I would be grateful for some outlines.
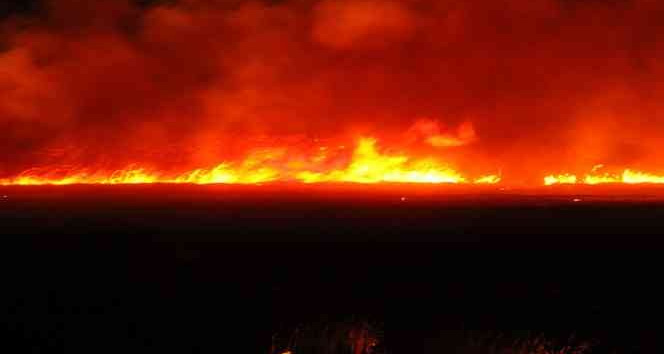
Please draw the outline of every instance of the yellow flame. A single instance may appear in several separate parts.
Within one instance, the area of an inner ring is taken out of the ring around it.
[[[500,176],[496,175],[485,175],[487,176],[482,176],[478,178],[476,178],[473,182],[476,184],[496,184],[500,182],[502,178]]]
[[[387,153],[378,150],[376,138],[360,138],[350,157],[346,154],[339,155],[341,148],[334,153],[326,146],[319,146],[313,155],[295,154],[289,155],[287,149],[277,148],[255,150],[242,160],[235,162],[224,162],[208,168],[198,168],[183,172],[165,172],[135,165],[131,165],[124,169],[114,170],[94,170],[72,167],[48,168],[32,168],[12,177],[0,179],[0,185],[57,185],[80,184],[134,184],[157,183],[218,184],[255,184],[277,181],[296,181],[304,183],[340,182],[363,183],[378,183],[385,182],[408,183],[496,184],[504,182],[499,174],[490,174],[473,177],[465,176],[450,166],[435,158],[415,158],[402,153]],[[548,186],[559,184],[585,184],[590,185],[614,183],[633,184],[664,184],[664,176],[625,168],[621,173],[600,173],[604,166],[600,164],[592,167],[591,172],[582,176],[569,173],[544,176],[544,184]]]
[[[600,174],[589,174],[585,175],[581,183],[591,185],[616,183],[633,184],[664,184],[664,176],[660,176],[644,172],[629,170],[631,169],[626,169],[620,174],[612,174],[608,173]],[[577,179],[575,175],[567,174],[562,174],[557,176],[551,175],[545,177],[544,181],[545,185],[562,184],[577,184]],[[604,166],[602,165],[596,165],[592,170],[592,172],[596,172]]]
[[[622,182],[621,178],[620,177],[608,174],[605,174],[601,175],[586,175],[583,180],[585,184],[593,185],[598,184],[614,183],[618,183]]]
[[[31,169],[11,178],[0,179],[0,185],[56,185],[79,184],[129,184],[152,183],[225,184],[252,184],[275,181],[299,181],[305,183],[332,182],[373,183],[386,182],[415,183],[462,183],[493,184],[501,182],[501,178],[496,175],[486,175],[470,180],[449,166],[433,158],[413,158],[403,154],[386,154],[378,151],[376,138],[360,138],[349,161],[344,166],[333,168],[327,167],[329,149],[325,146],[319,147],[316,152],[308,158],[288,156],[286,149],[267,149],[254,151],[242,161],[235,163],[225,162],[209,168],[200,168],[173,174],[132,165],[124,169],[111,171],[92,171],[74,168],[64,169],[53,168]]]
[[[328,182],[332,181],[337,182],[372,183],[385,182],[430,183],[461,183],[466,181],[458,172],[431,159],[410,160],[406,155],[382,155],[376,149],[376,140],[371,138],[361,138],[350,163],[344,170],[334,170],[327,173],[319,173],[308,171],[297,173],[296,178],[304,183]]]
[[[277,178],[278,172],[272,169],[260,167],[255,169],[246,169],[234,170],[229,164],[221,164],[211,169],[197,169],[178,176],[175,179],[164,181],[168,183],[214,184],[252,184],[272,181]]]
[[[664,176],[659,176],[643,172],[633,171],[626,169],[622,175],[622,182],[630,184],[645,183],[651,183],[660,184],[664,183]]]
[[[561,174],[559,175],[550,175],[545,177],[544,180],[544,184],[548,186],[548,185],[561,184],[574,184],[577,182],[577,178],[575,175],[567,174]]]
[[[31,169],[24,172],[14,178],[6,179],[0,179],[0,185],[57,185],[80,184],[130,184],[153,183],[158,182],[158,177],[141,168],[129,168],[122,170],[117,170],[106,173],[99,172],[91,173],[85,170],[70,172],[55,169],[51,171],[42,171],[35,169]]]

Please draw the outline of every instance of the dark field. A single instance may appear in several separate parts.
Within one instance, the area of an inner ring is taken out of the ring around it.
[[[540,328],[548,337],[563,338],[572,333],[599,341],[595,352],[660,352],[659,331],[636,328],[657,328],[662,308],[660,240],[664,232],[664,190],[653,188],[551,188],[535,190],[466,189],[459,187],[397,186],[155,186],[0,187],[0,222],[2,229],[2,314],[9,346],[17,346],[27,352],[220,352],[267,353],[274,331],[316,321],[339,321],[355,315],[384,323],[386,343],[391,353],[453,353],[449,338],[473,328]]]

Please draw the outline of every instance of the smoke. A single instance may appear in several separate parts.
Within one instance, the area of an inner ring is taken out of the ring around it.
[[[244,153],[248,146],[270,139],[294,140],[371,134],[390,137],[409,131],[425,116],[435,131],[427,140],[433,152],[462,162],[502,168],[507,175],[562,168],[589,168],[598,163],[656,166],[664,127],[664,46],[663,3],[652,0],[491,0],[354,0],[226,1],[182,0],[141,5],[125,0],[51,0],[37,13],[7,18],[2,27],[0,61],[0,173],[10,173],[41,163],[119,163],[146,162],[162,165],[209,163]]]
[[[416,16],[405,4],[394,1],[355,1],[323,0],[314,7],[312,35],[313,39],[322,45],[335,49],[353,49],[358,47],[375,49],[381,47],[386,47],[406,40],[412,35],[416,25]]]

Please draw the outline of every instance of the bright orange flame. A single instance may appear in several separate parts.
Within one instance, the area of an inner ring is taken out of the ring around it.
[[[142,168],[131,168],[106,172],[90,172],[86,170],[78,170],[70,171],[59,169],[48,170],[32,169],[28,170],[13,178],[4,179],[0,179],[0,185],[57,185],[80,184],[139,184],[159,182],[158,177]]]
[[[563,184],[574,184],[577,182],[577,178],[575,175],[567,174],[562,174],[558,175],[550,175],[545,177],[544,180],[544,184],[546,185]]]
[[[428,183],[462,183],[466,181],[458,172],[431,159],[412,160],[404,155],[382,155],[376,151],[376,139],[364,138],[359,141],[350,164],[344,170],[335,170],[325,173],[317,173],[306,171],[297,174],[297,179],[306,183],[325,182],[347,182],[366,183],[389,182]]]
[[[51,168],[27,170],[15,177],[0,179],[0,185],[42,185],[173,183],[208,184],[224,183],[231,184],[252,184],[276,181],[297,181],[305,183],[338,182],[369,183],[389,182],[410,183],[460,183],[495,184],[501,182],[501,177],[494,175],[485,175],[470,180],[451,167],[433,158],[413,158],[403,154],[385,154],[378,151],[376,138],[360,138],[350,160],[341,168],[326,168],[325,164],[328,157],[328,147],[319,147],[317,153],[304,161],[289,159],[284,149],[270,149],[254,152],[239,163],[225,162],[210,168],[199,168],[177,174],[167,173],[134,166],[114,171],[92,171],[74,168],[66,169]]]
[[[332,182],[357,183],[408,183],[493,184],[504,183],[500,174],[491,174],[469,177],[446,163],[431,157],[420,158],[401,153],[386,153],[381,151],[375,138],[364,137],[359,139],[351,156],[340,160],[338,155],[346,149],[340,147],[336,150],[327,146],[318,146],[312,154],[292,154],[285,148],[256,149],[240,161],[224,162],[211,167],[193,169],[182,172],[169,172],[134,164],[123,169],[113,170],[66,167],[31,168],[13,177],[0,179],[0,185],[58,185],[81,184],[137,184],[160,183],[213,184],[253,184],[277,182],[326,183]],[[582,176],[570,173],[553,174],[544,177],[544,185],[575,184],[664,184],[664,176],[625,168],[621,173],[599,173],[605,166],[596,164],[589,173]]]
[[[622,182],[630,184],[645,183],[651,183],[660,184],[664,183],[664,176],[657,176],[652,174],[641,172],[636,171],[632,171],[626,168],[622,175]]]
[[[614,183],[619,183],[623,181],[617,176],[609,175],[610,174],[605,174],[603,175],[586,175],[583,180],[583,183],[591,185],[601,184]]]
[[[545,185],[561,184],[572,184],[581,183],[590,185],[615,183],[634,184],[664,184],[664,176],[660,176],[644,172],[629,170],[631,169],[626,169],[620,174],[613,174],[607,173],[601,174],[588,174],[584,176],[582,182],[578,182],[576,175],[566,174],[559,175],[557,176],[551,175],[544,178]],[[603,167],[602,165],[598,165],[593,168],[593,173]]]
[[[496,175],[486,175],[475,179],[474,182],[476,184],[496,184],[500,182],[502,178],[500,176]]]

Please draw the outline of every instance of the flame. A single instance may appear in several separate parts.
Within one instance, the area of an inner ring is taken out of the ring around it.
[[[575,175],[567,174],[561,174],[559,175],[550,175],[545,177],[544,180],[544,184],[548,186],[548,185],[561,184],[573,184],[577,183],[577,178]]]
[[[0,185],[58,185],[81,184],[137,184],[154,183],[159,181],[157,176],[148,172],[142,168],[136,168],[130,167],[123,170],[118,170],[107,172],[92,172],[83,169],[79,170],[60,169],[46,170],[36,169],[36,168],[28,170],[13,178],[4,179],[0,179]]]
[[[317,173],[305,171],[298,174],[297,178],[305,183],[326,182],[332,181],[337,182],[374,183],[381,182],[435,183],[462,183],[467,180],[453,169],[443,165],[432,159],[412,160],[404,155],[383,155],[376,151],[376,140],[371,138],[362,138],[353,154],[352,162],[344,170],[336,170],[326,173]]]
[[[199,168],[177,174],[171,174],[133,165],[125,169],[109,171],[90,171],[86,169],[68,168],[33,168],[13,177],[0,179],[0,185],[57,185],[80,184],[130,184],[153,183],[228,184],[253,184],[278,181],[298,181],[304,183],[339,182],[368,183],[390,182],[407,183],[460,183],[495,184],[501,182],[501,177],[494,175],[486,175],[470,179],[446,164],[434,158],[414,158],[402,153],[396,154],[379,153],[376,138],[363,137],[359,139],[350,159],[343,168],[326,169],[326,163],[330,158],[330,149],[324,146],[318,148],[316,154],[303,160],[291,159],[284,149],[269,149],[256,151],[239,163],[224,162],[210,168]]]
[[[572,184],[581,183],[590,185],[618,183],[631,184],[664,184],[664,176],[660,176],[649,173],[638,171],[634,171],[630,169],[624,169],[621,174],[612,174],[608,173],[600,174],[586,174],[583,179],[578,183],[576,175],[568,174],[564,174],[556,176],[552,175],[546,176],[544,180],[545,185],[562,184]],[[593,173],[597,172],[604,165],[597,165],[592,169]]]
[[[401,182],[408,183],[499,184],[524,186],[664,183],[664,118],[664,51],[655,39],[664,37],[664,26],[657,26],[654,15],[664,12],[664,1],[473,0],[450,2],[431,0],[247,0],[91,1],[47,0],[43,11],[10,11],[0,16],[0,185],[181,183],[188,184],[326,183],[333,182],[366,183]],[[542,24],[558,31],[542,33]],[[313,136],[326,141],[314,146]],[[336,141],[351,135],[354,141]]]
[[[622,181],[620,177],[608,174],[605,174],[601,175],[586,175],[583,180],[583,183],[591,185],[600,184],[614,183],[618,183],[622,182]]]
[[[476,184],[496,184],[500,182],[502,178],[500,176],[496,175],[487,175],[475,179],[474,182]]]
[[[664,183],[664,176],[659,176],[643,172],[628,170],[630,169],[626,169],[622,175],[622,182],[630,184],[647,183],[651,183],[660,184]]]
[[[196,168],[181,172],[164,171],[135,164],[116,170],[81,168],[73,166],[32,168],[12,177],[0,179],[0,185],[24,185],[123,184],[172,183],[181,184],[257,184],[271,182],[327,183],[334,182],[371,184],[385,182],[395,183],[464,184],[492,184],[505,183],[500,174],[488,174],[472,177],[462,173],[447,163],[433,157],[414,157],[402,152],[396,153],[387,153],[378,147],[378,139],[371,137],[360,137],[350,157],[340,163],[340,155],[346,150],[342,144],[335,149],[328,146],[317,146],[313,154],[295,153],[284,148],[274,148],[256,149],[240,161],[225,161],[210,167]],[[620,173],[602,173],[603,164],[592,166],[591,172],[582,176],[571,173],[552,174],[544,177],[544,185],[581,184],[591,185],[604,184],[664,184],[664,176],[626,168]]]

